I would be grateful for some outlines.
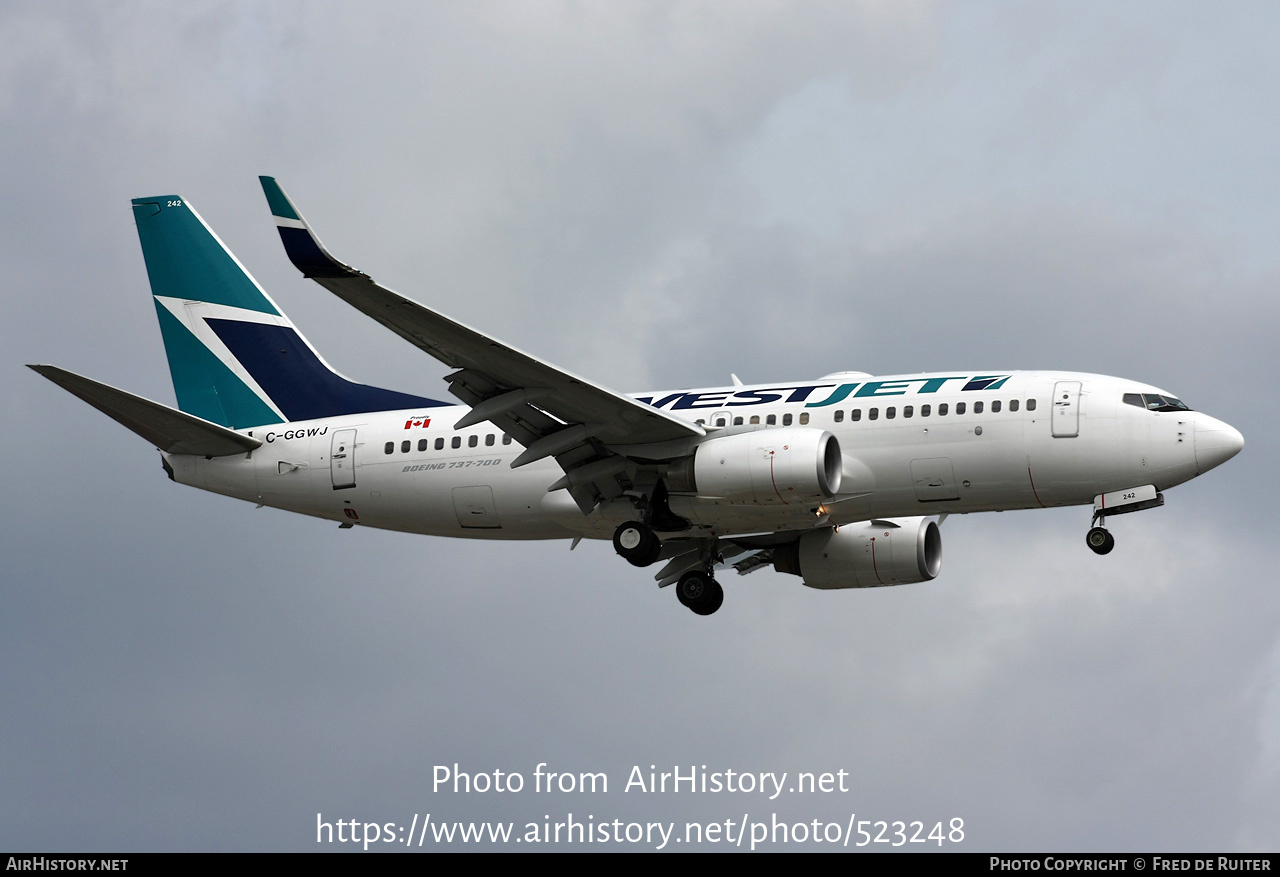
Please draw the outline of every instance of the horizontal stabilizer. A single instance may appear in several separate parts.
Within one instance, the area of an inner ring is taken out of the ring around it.
[[[28,365],[35,371],[86,402],[165,452],[206,456],[226,456],[245,453],[260,446],[262,441],[239,433],[201,418],[50,365]]]

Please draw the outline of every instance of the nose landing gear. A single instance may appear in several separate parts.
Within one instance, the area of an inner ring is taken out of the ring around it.
[[[1086,538],[1086,542],[1090,549],[1099,555],[1104,555],[1110,552],[1115,546],[1115,540],[1108,530],[1100,526],[1094,526],[1088,532]]]
[[[1115,547],[1115,539],[1104,526],[1106,518],[1113,515],[1130,513],[1164,506],[1164,495],[1159,493],[1154,485],[1147,484],[1110,492],[1096,496],[1094,502],[1094,512],[1090,529],[1086,536],[1086,543],[1091,550],[1100,555],[1108,554]]]

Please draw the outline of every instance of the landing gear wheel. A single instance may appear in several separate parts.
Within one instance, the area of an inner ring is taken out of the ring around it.
[[[661,542],[649,527],[640,522],[632,521],[621,525],[616,529],[613,539],[613,543],[616,552],[630,563],[639,567],[649,566],[658,559],[661,551]]]
[[[724,596],[722,587],[707,573],[695,570],[685,573],[676,584],[677,597],[680,603],[699,615],[710,615],[719,609],[723,602]]]
[[[1086,538],[1087,544],[1091,550],[1100,555],[1104,555],[1108,553],[1114,548],[1115,542],[1114,537],[1105,529],[1101,527],[1094,527],[1088,531]]]
[[[710,581],[711,589],[706,602],[701,606],[690,607],[696,614],[707,616],[713,614],[722,606],[724,599],[724,593],[721,585],[713,579]]]

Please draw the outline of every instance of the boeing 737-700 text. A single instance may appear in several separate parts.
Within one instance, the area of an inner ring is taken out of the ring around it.
[[[1243,448],[1241,433],[1155,387],[1124,379],[1082,373],[971,371],[885,376],[846,371],[807,380],[624,395],[554,366],[401,296],[331,256],[272,177],[261,182],[289,259],[306,276],[450,367],[448,388],[464,405],[354,383],[330,368],[184,199],[173,195],[132,201],[179,408],[171,408],[50,365],[31,367],[157,446],[170,479],[206,490],[338,522],[432,535],[500,539],[611,538],[618,554],[637,567],[663,562],[655,577],[661,586],[675,584],[679,601],[699,615],[715,612],[724,598],[713,572],[728,563],[742,575],[769,565],[819,589],[871,587],[930,581],[941,569],[940,523],[948,514],[1092,504],[1088,547],[1104,555],[1115,545],[1106,518],[1162,505],[1164,491],[1222,464]]]

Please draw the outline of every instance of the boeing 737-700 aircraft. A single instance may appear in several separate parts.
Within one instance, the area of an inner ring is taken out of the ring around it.
[[[808,380],[625,395],[576,376],[388,290],[330,255],[273,178],[260,179],[289,259],[306,276],[454,370],[444,380],[463,405],[354,383],[328,366],[183,197],[136,198],[132,203],[179,408],[175,409],[49,365],[30,367],[159,447],[165,472],[175,481],[256,503],[355,525],[434,535],[497,539],[612,538],[617,553],[636,567],[664,562],[655,577],[661,587],[675,583],[678,600],[699,615],[715,613],[724,598],[713,572],[724,563],[745,574],[769,565],[819,589],[887,586],[931,580],[941,569],[940,521],[951,513],[1093,504],[1087,545],[1101,555],[1115,545],[1106,518],[1163,505],[1163,491],[1220,465],[1242,449],[1242,434],[1158,388],[1126,379],[1079,373],[974,371],[885,376],[846,371]]]

